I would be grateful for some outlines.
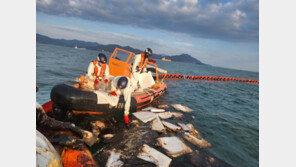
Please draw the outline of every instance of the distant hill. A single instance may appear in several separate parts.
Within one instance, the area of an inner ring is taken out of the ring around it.
[[[193,56],[191,56],[187,54],[180,54],[182,55],[169,56],[165,56],[166,59],[171,59],[173,61],[186,62],[190,62],[198,64],[205,64],[203,63],[197,59],[192,57]]]
[[[92,50],[102,51],[103,50],[109,52],[113,52],[113,51],[117,46],[117,48],[121,48],[135,53],[140,53],[144,51],[137,49],[136,49],[129,46],[122,46],[115,44],[111,44],[105,45],[94,42],[89,42],[78,40],[76,40],[54,39],[40,34],[36,34],[36,42],[46,44],[58,45],[60,46],[73,47],[77,46],[80,48],[84,48]],[[206,65],[205,64],[190,55],[186,54],[184,54],[172,56],[158,54],[152,53],[154,54],[150,57],[156,59],[160,59],[164,57],[167,59],[171,59],[172,61],[185,62],[198,64],[202,65]]]

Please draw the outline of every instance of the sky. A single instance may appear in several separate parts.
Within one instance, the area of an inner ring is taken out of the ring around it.
[[[118,44],[124,46],[130,46],[142,50],[149,47],[153,50],[153,53],[169,55],[178,55],[183,53],[187,53],[203,62],[210,65],[228,68],[259,72],[259,4],[258,0],[145,0],[41,0],[36,0],[36,32],[53,38],[66,39],[75,39],[100,43],[101,44]]]

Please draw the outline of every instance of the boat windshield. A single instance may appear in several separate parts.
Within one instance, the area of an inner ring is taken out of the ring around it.
[[[129,58],[131,54],[132,53],[124,50],[121,50],[117,49],[113,56],[113,58],[114,58],[121,61],[126,62],[129,64],[131,64],[133,61],[134,57],[133,54],[129,60],[128,59]],[[126,61],[128,60],[128,62]]]

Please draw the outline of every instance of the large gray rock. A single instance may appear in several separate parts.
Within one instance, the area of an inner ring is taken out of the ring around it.
[[[183,117],[183,114],[179,112],[171,112],[174,118],[179,118]]]
[[[141,111],[139,112],[134,112],[133,115],[140,120],[145,123],[149,122],[150,121],[151,121],[157,117],[158,116],[154,113],[150,112]]]
[[[171,163],[172,159],[162,153],[151,147],[146,144],[144,144],[142,148],[140,153],[137,156],[137,157],[146,161],[154,163],[156,166],[161,167],[169,167],[170,163]]]
[[[152,130],[154,130],[158,132],[165,132],[165,128],[162,123],[160,119],[159,118],[158,116],[157,118],[153,120],[151,124]]]
[[[187,126],[186,124],[178,122],[177,125],[181,127],[183,131],[189,131],[190,130]]]
[[[162,119],[168,119],[173,117],[173,114],[172,113],[168,111],[169,112],[158,113],[158,116]]]
[[[164,121],[162,121],[162,124],[167,128],[170,130],[171,130],[175,132],[177,132],[181,130],[181,127],[178,126],[168,122]]]
[[[124,163],[120,160],[120,158],[121,154],[112,150],[111,152],[110,150],[110,155],[107,161],[106,166],[107,167],[119,167],[123,166]]]
[[[161,109],[153,107],[148,107],[141,110],[144,111],[149,111],[157,113],[159,112],[163,112],[166,110],[162,109]]]
[[[200,148],[208,148],[212,146],[211,143],[207,142],[206,140],[202,138],[200,139],[194,135],[189,134],[191,133],[185,132],[183,135],[183,137],[191,143],[199,147]]]
[[[172,104],[173,107],[177,110],[185,112],[192,112],[193,110],[186,106],[184,106],[180,104]]]
[[[193,152],[192,151],[192,149],[185,144],[180,138],[173,136],[175,137],[163,137],[157,138],[157,141],[156,145],[161,146],[169,156],[173,157],[177,157],[184,154]]]

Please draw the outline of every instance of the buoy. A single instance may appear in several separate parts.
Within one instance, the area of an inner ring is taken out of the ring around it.
[[[207,76],[196,76],[190,75],[174,74],[160,74],[159,77],[162,78],[166,76],[166,78],[182,79],[199,80],[206,80],[213,81],[211,80],[220,81],[233,81],[249,83],[259,83],[259,81],[258,80],[248,79],[241,79],[229,77],[223,77]]]

